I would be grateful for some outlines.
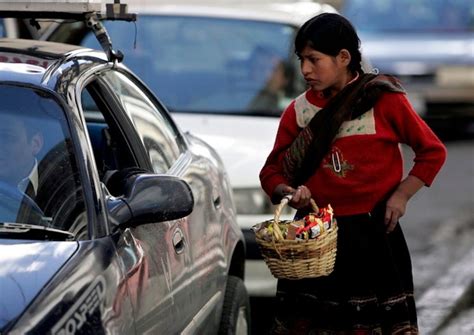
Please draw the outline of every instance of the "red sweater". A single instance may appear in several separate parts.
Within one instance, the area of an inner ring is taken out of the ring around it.
[[[387,198],[399,184],[403,176],[403,163],[399,143],[404,143],[411,147],[415,153],[414,164],[409,174],[418,177],[429,187],[446,159],[446,150],[443,144],[414,110],[403,93],[384,93],[374,107],[360,118],[343,123],[333,143],[330,151],[314,174],[305,182],[317,204],[321,206],[331,205],[337,215],[351,215],[371,211],[378,202]],[[274,146],[260,173],[261,186],[270,197],[278,183],[289,184],[282,173],[282,160],[285,151],[312,116],[307,109],[312,109],[314,113],[328,102],[321,95],[309,89],[289,105],[282,115]]]

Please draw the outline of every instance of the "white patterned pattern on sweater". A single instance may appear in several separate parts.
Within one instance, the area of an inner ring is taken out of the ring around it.
[[[321,108],[314,105],[309,102],[306,97],[306,92],[305,92],[299,96],[295,99],[295,109],[297,124],[300,128],[306,127],[310,121],[314,116]]]
[[[353,120],[343,122],[336,136],[338,138],[356,135],[368,135],[376,133],[375,126],[374,110],[373,108]],[[306,127],[317,112],[323,109],[312,104],[306,99],[306,92],[295,98],[295,110],[297,123],[300,128]]]
[[[375,125],[374,110],[372,107],[371,109],[358,117],[352,120],[343,122],[335,138],[339,138],[344,137],[358,135],[370,135],[376,133]]]

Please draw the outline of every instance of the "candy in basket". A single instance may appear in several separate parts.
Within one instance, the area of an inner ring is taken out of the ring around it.
[[[320,209],[311,198],[312,212],[300,220],[279,220],[281,212],[291,199],[291,195],[283,198],[281,202],[276,208],[274,218],[255,225],[253,229],[263,257],[272,274],[277,278],[296,279],[309,278],[329,275],[333,271],[337,248],[337,224],[330,205]]]

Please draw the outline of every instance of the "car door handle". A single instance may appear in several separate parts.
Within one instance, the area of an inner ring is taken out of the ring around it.
[[[216,209],[218,209],[220,207],[221,203],[221,199],[219,191],[215,188],[213,188],[212,192],[213,200],[213,204]]]
[[[221,200],[220,196],[216,196],[218,197],[214,198],[213,202],[214,206],[216,209],[220,207],[221,201]]]
[[[184,240],[184,236],[180,228],[176,229],[173,235],[172,242],[176,253],[179,254],[183,252],[184,250],[185,245]]]

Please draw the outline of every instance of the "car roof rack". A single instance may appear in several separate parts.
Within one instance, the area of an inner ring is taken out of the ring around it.
[[[136,21],[137,14],[128,12],[128,5],[120,2],[120,0],[113,0],[113,3],[105,3],[105,11],[102,11],[104,3],[94,0],[76,0],[72,2],[68,0],[57,1],[45,0],[15,1],[6,1],[0,0],[0,17],[30,19],[30,24],[40,27],[36,19],[56,19],[84,21],[87,27],[92,30],[107,56],[110,61],[117,61],[121,62],[123,59],[123,54],[118,50],[113,49],[111,40],[109,35],[101,21],[105,20]]]

